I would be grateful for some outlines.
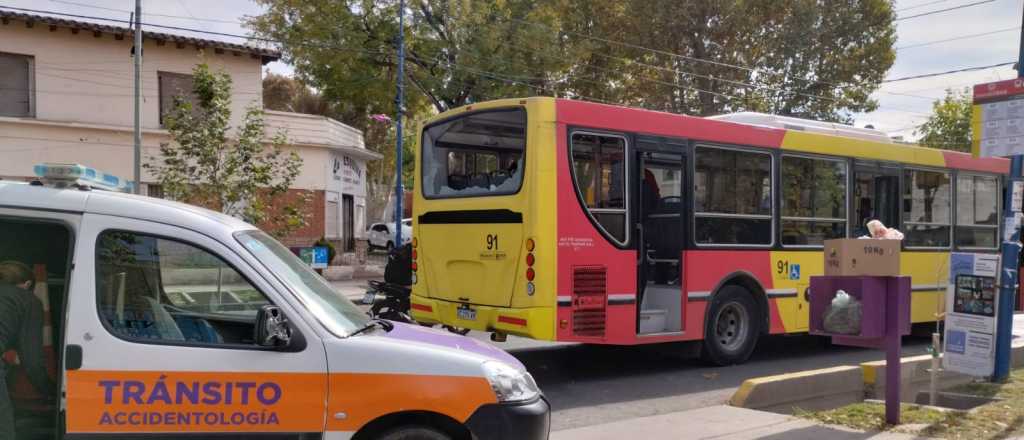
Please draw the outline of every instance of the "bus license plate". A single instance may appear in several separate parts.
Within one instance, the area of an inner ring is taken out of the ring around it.
[[[468,306],[462,306],[457,309],[457,314],[458,318],[462,320],[475,321],[476,319],[476,311]]]

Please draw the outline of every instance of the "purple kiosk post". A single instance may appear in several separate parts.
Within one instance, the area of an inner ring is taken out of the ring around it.
[[[830,336],[834,344],[882,349],[886,351],[886,423],[899,425],[900,391],[901,337],[910,333],[911,278],[904,276],[815,276],[810,278],[811,299],[810,316],[812,334]],[[862,307],[859,325],[851,325],[840,333],[826,327],[826,314],[843,312],[830,309],[837,293],[841,290],[845,292]]]

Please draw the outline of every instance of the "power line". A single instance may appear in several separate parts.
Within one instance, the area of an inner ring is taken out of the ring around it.
[[[905,20],[937,14],[966,8],[980,5],[994,2],[996,0],[983,0],[977,2],[961,5],[944,9],[932,11],[927,12],[909,16],[905,17],[899,17],[893,20],[895,21],[900,21]]]
[[[888,83],[933,77],[965,72],[981,70],[1013,65],[1017,62],[1011,61],[992,65],[982,66],[970,67],[940,72],[895,78],[883,80],[882,83]]]
[[[922,3],[915,5],[898,9],[893,12],[898,12],[915,9],[940,3],[943,3],[949,0],[938,0]]]
[[[943,43],[967,39],[1013,31],[1017,31],[1022,30],[1020,26],[1001,29],[988,32],[973,34],[950,38],[920,43],[897,47],[894,50],[898,51],[907,49],[920,47]]]
[[[173,18],[178,19],[193,20],[199,22],[206,22],[230,24],[239,24],[239,22],[235,20],[225,20],[205,18],[198,18],[191,14],[183,3],[178,2],[189,15],[188,17],[178,15],[160,14],[145,12],[142,16],[150,17]],[[65,0],[48,0],[51,2],[59,3],[95,9],[121,13],[130,13],[131,11],[77,2]]]

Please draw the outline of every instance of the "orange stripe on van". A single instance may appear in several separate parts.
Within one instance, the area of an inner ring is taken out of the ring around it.
[[[156,433],[185,431],[198,433],[207,432],[322,432],[325,422],[324,402],[327,398],[327,375],[322,373],[178,372],[102,371],[79,371],[67,371],[67,393],[68,397],[67,430],[72,433]]]
[[[330,376],[327,430],[332,431],[355,431],[380,416],[403,411],[428,411],[446,415],[460,422],[464,422],[482,405],[496,402],[495,395],[485,377],[360,373],[337,373]]]

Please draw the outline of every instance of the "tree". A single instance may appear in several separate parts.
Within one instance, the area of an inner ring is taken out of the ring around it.
[[[914,132],[921,137],[919,143],[927,147],[965,152],[970,152],[972,147],[972,133],[971,129],[972,111],[972,96],[969,89],[958,91],[948,89],[944,98],[933,103],[933,112],[925,123]]]
[[[161,144],[159,157],[150,157],[144,167],[152,172],[168,197],[220,211],[268,229],[277,236],[285,236],[306,224],[306,215],[301,208],[306,200],[287,202],[282,199],[299,173],[303,160],[294,152],[284,154],[283,147],[287,141],[283,133],[276,134],[266,147],[264,143],[265,128],[262,109],[256,106],[249,106],[240,127],[232,133],[231,121],[231,77],[224,72],[212,72],[207,64],[201,63],[193,69],[193,91],[195,105],[179,96],[175,98],[174,109],[163,119],[173,141]]]
[[[408,81],[410,114],[417,115],[431,108],[437,111],[482,100],[528,95],[553,95],[633,105],[671,112],[702,115],[749,110],[845,122],[853,113],[874,110],[878,105],[870,97],[895,59],[894,9],[888,0],[591,0],[410,0],[407,12]],[[362,114],[393,113],[394,76],[397,23],[397,0],[330,1],[258,0],[268,11],[249,22],[259,35],[283,41],[284,57],[295,65],[298,76],[333,100],[349,103]]]

